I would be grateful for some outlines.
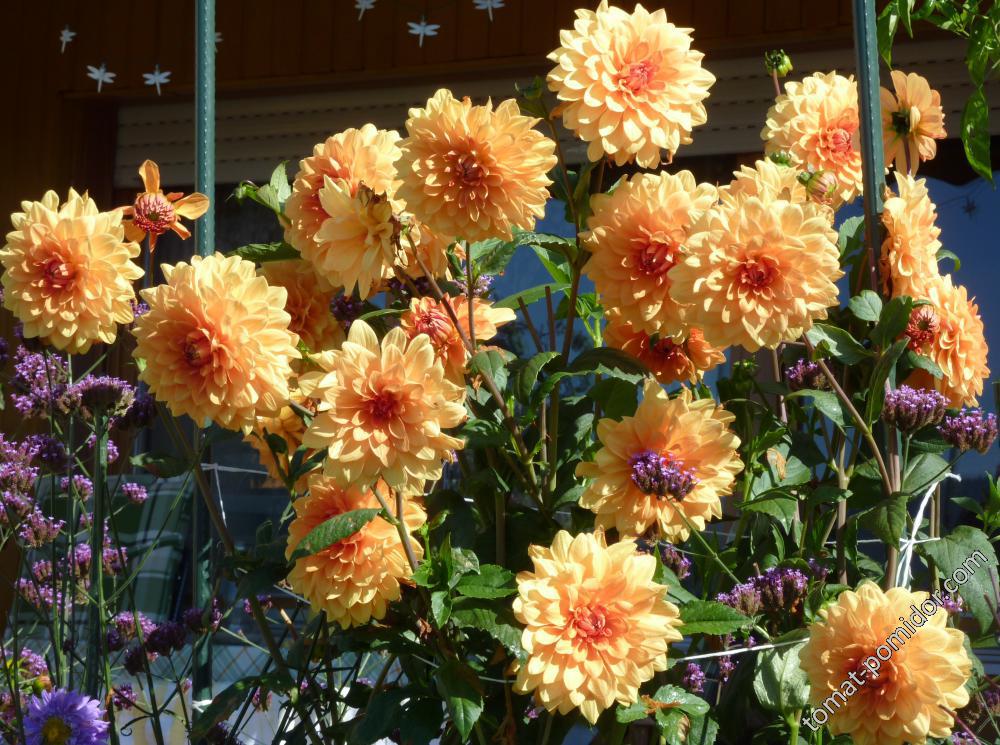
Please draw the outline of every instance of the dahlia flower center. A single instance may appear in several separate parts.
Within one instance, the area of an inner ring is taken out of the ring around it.
[[[650,352],[667,360],[671,360],[683,354],[683,348],[668,338],[658,338],[654,336],[649,338],[647,344]]]
[[[649,60],[643,60],[628,65],[618,76],[618,85],[623,88],[633,93],[638,93],[646,89],[654,78],[658,70],[658,66]]]
[[[211,361],[212,347],[210,340],[202,333],[195,331],[187,335],[183,349],[184,356],[187,362],[191,367],[200,368],[207,364]]]
[[[414,328],[418,334],[422,333],[427,335],[435,345],[440,345],[446,343],[451,336],[452,327],[450,319],[443,315],[433,311],[427,311],[417,315],[414,321]]]
[[[631,456],[628,461],[631,472],[631,480],[642,493],[660,499],[669,497],[678,500],[683,500],[699,482],[694,468],[686,468],[683,462],[671,454],[663,455],[651,450],[645,450]]]
[[[72,735],[72,729],[61,717],[53,716],[46,720],[41,729],[42,741],[43,745],[65,745],[70,739]]]
[[[920,306],[913,311],[906,329],[905,334],[909,339],[909,348],[916,351],[927,345],[932,343],[940,330],[940,322],[933,308],[926,306]]]
[[[773,258],[766,256],[749,257],[744,261],[740,270],[739,280],[742,287],[751,292],[759,293],[769,288],[779,274],[777,262]]]
[[[486,170],[479,162],[474,151],[462,154],[455,154],[453,162],[450,169],[452,174],[452,184],[467,188],[477,188],[485,184],[487,174]]]
[[[398,397],[390,391],[380,391],[372,398],[367,403],[367,411],[370,417],[378,424],[384,424],[397,417],[401,408],[401,403]]]
[[[827,128],[820,136],[821,146],[827,153],[831,157],[838,160],[849,154],[853,151],[853,130],[839,125]]]
[[[577,638],[587,642],[593,642],[611,638],[613,633],[612,623],[607,610],[604,606],[598,604],[577,608],[572,611],[571,624],[576,633]]]
[[[64,289],[71,284],[75,278],[76,274],[75,268],[71,265],[65,263],[59,258],[56,257],[51,259],[46,263],[43,271],[46,283],[51,289]]]
[[[134,205],[134,223],[145,232],[155,235],[160,235],[170,229],[176,219],[174,205],[162,194],[145,193],[138,196]]]
[[[892,112],[891,117],[891,125],[894,132],[903,136],[910,134],[910,114],[908,110],[900,110]]]
[[[647,234],[640,238],[632,239],[636,249],[634,260],[636,269],[641,273],[647,276],[660,276],[666,273],[675,265],[678,255],[678,243],[665,234],[659,232],[654,234]]]

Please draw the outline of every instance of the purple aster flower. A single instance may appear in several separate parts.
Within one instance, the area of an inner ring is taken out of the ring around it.
[[[117,377],[88,375],[66,388],[62,398],[62,407],[65,411],[78,413],[85,418],[92,418],[100,412],[112,417],[123,415],[133,403],[135,396],[135,389],[131,384]]]
[[[51,471],[57,473],[64,472],[69,464],[68,455],[64,445],[60,440],[48,434],[36,434],[28,436],[27,440],[35,449],[37,462],[46,467]]]
[[[630,456],[631,480],[644,494],[661,498],[670,497],[681,501],[691,492],[698,482],[694,469],[684,468],[682,463],[670,456],[664,456],[650,450],[646,450]]]
[[[673,571],[679,580],[683,580],[690,574],[692,563],[689,559],[674,546],[669,543],[659,543],[659,550],[660,558],[664,565]]]
[[[699,665],[690,661],[686,666],[686,670],[682,680],[682,685],[692,693],[701,693],[704,689],[706,677],[705,673]]]
[[[126,683],[117,686],[113,688],[111,701],[114,709],[124,711],[132,709],[135,705],[137,701],[137,695],[130,684]]]
[[[11,397],[15,408],[25,418],[49,416],[50,411],[58,408],[59,402],[68,382],[68,374],[64,359],[58,355],[30,352],[25,346],[19,346],[14,355],[14,373],[10,380],[12,391]]]
[[[945,441],[962,452],[974,450],[984,453],[988,452],[998,434],[997,417],[992,413],[986,413],[979,409],[964,409],[958,415],[946,418],[939,428],[940,433]]]
[[[334,298],[331,302],[330,309],[332,314],[341,324],[345,330],[349,330],[352,322],[360,316],[363,310],[363,302],[348,295],[343,294]]]
[[[903,432],[913,432],[926,426],[939,423],[943,419],[947,406],[947,399],[936,390],[915,389],[906,385],[902,385],[886,393],[882,414],[883,420]]]
[[[148,491],[144,485],[137,483],[128,482],[121,485],[121,491],[128,501],[136,505],[142,505],[148,498]]]
[[[123,414],[113,419],[112,424],[116,429],[140,429],[148,425],[153,419],[156,412],[155,399],[146,391],[141,389],[136,391],[133,402]]]
[[[785,379],[789,388],[794,391],[806,389],[819,390],[829,388],[829,382],[818,364],[801,358],[794,364],[785,369]]]
[[[24,718],[25,745],[100,745],[108,742],[108,724],[104,717],[104,711],[96,700],[67,689],[57,689],[50,691],[45,691],[39,696],[30,698]]]
[[[146,646],[147,650],[157,655],[168,656],[175,651],[180,651],[186,644],[187,631],[183,625],[174,621],[166,621],[156,626],[150,633],[146,639]]]

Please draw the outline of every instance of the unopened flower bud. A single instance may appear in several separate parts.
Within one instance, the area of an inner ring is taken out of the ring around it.
[[[837,179],[832,173],[822,170],[811,172],[803,172],[798,175],[799,182],[803,184],[811,201],[826,206],[832,206],[836,194],[837,184]]]
[[[792,162],[790,154],[786,151],[775,151],[767,155],[770,161],[778,165],[787,166],[791,166]]]
[[[783,77],[789,74],[794,69],[790,58],[783,49],[776,49],[766,52],[764,57],[765,67],[768,73]]]

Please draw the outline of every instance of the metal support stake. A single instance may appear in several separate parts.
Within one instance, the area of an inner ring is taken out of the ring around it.
[[[206,195],[209,200],[209,209],[195,224],[195,240],[197,253],[204,257],[214,252],[215,240],[215,0],[197,0],[195,20],[196,116],[196,171],[195,190]],[[192,532],[193,599],[195,607],[205,609],[211,599],[211,552],[212,544],[207,509],[197,489],[193,491]],[[193,674],[193,693],[196,700],[210,699],[212,694],[211,634],[199,636],[194,646]],[[195,446],[195,453],[199,453],[202,448]]]

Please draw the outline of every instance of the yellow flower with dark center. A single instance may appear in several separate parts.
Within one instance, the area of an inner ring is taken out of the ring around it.
[[[917,172],[920,162],[932,159],[936,154],[936,140],[947,136],[944,126],[944,115],[939,92],[931,88],[926,78],[914,73],[905,73],[899,70],[892,70],[891,75],[894,91],[880,87],[885,163],[894,163],[898,173],[913,175]]]
[[[603,533],[573,535],[559,530],[550,548],[531,546],[528,551],[535,568],[517,575],[518,594],[512,606],[517,620],[524,625],[521,641],[528,658],[516,666],[515,692],[533,693],[537,702],[549,711],[565,714],[577,707],[590,723],[595,723],[602,712],[617,703],[627,706],[639,700],[639,687],[657,672],[666,669],[668,644],[682,639],[676,627],[680,625],[678,609],[666,600],[666,587],[653,581],[657,561],[652,555],[639,553],[633,541],[623,541],[607,547]]]

